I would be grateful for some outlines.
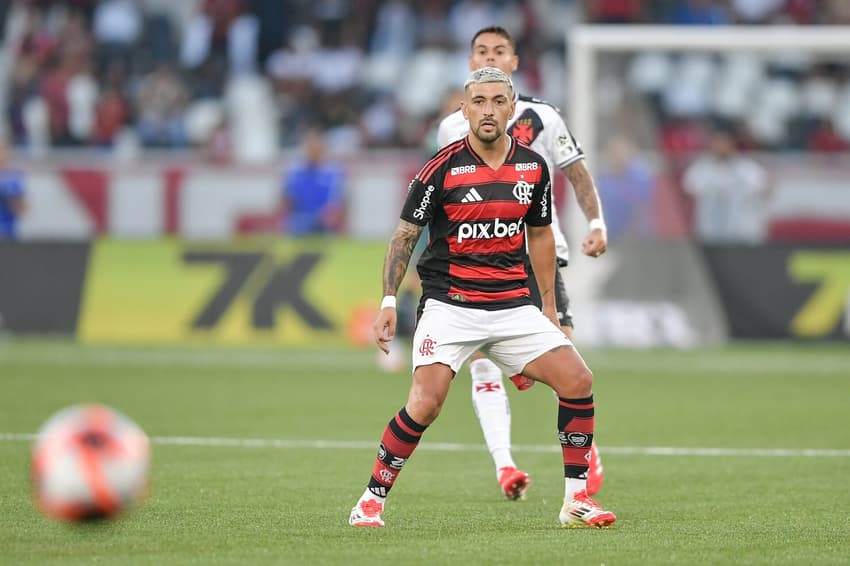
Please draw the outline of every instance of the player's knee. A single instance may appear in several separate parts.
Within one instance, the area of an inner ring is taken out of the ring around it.
[[[443,405],[444,399],[435,394],[421,393],[409,401],[408,406],[408,412],[417,423],[427,426],[434,422],[439,415]]]
[[[592,390],[593,374],[591,370],[586,366],[578,367],[574,380],[576,387],[582,390],[586,390],[589,395]]]
[[[591,370],[586,366],[582,364],[581,366],[570,368],[553,388],[559,397],[570,398],[581,398],[589,396],[592,392],[593,375]]]

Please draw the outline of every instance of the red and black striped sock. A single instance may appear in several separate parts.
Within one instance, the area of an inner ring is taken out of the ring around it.
[[[422,435],[428,426],[419,424],[410,417],[405,408],[402,408],[389,422],[384,431],[372,475],[368,485],[368,490],[378,497],[386,497],[402,468],[417,446]]]
[[[559,439],[562,446],[565,477],[570,478],[586,479],[589,466],[590,451],[594,430],[594,410],[593,395],[585,398],[573,399],[559,398],[558,425]]]

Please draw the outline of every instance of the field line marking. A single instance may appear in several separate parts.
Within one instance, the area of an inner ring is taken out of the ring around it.
[[[287,370],[294,365],[327,368],[369,368],[379,372],[375,360],[376,352],[369,350],[306,350],[240,349],[211,349],[200,346],[127,346],[48,344],[40,347],[24,344],[19,348],[12,343],[0,343],[0,363],[29,363],[41,365],[91,365],[107,367],[129,365],[144,367],[243,367],[279,370]],[[741,375],[798,372],[808,375],[839,375],[850,361],[850,354],[831,352],[817,356],[796,356],[759,351],[749,354],[732,351],[721,356],[703,355],[711,350],[695,350],[692,357],[688,351],[678,351],[670,355],[648,357],[638,352],[635,359],[624,359],[619,355],[602,355],[600,350],[588,349],[585,354],[596,372],[632,371],[636,363],[644,370],[667,374],[680,374],[686,357],[689,371]]]
[[[805,449],[783,448],[708,448],[686,447],[627,447],[605,446],[602,450],[604,454],[656,456],[756,457],[833,457],[846,458],[850,457],[850,449]],[[183,436],[161,437],[151,437],[152,442],[157,445],[216,447],[299,449],[376,449],[377,441],[295,440],[291,439],[233,438],[209,437],[189,437]],[[425,441],[418,446],[420,450],[452,452],[471,451],[487,451],[486,446],[482,444],[474,444],[429,442]],[[515,452],[538,453],[553,453],[560,452],[560,446],[554,445],[517,445],[512,448]],[[13,442],[32,442],[37,436],[31,433],[0,433],[0,441]]]

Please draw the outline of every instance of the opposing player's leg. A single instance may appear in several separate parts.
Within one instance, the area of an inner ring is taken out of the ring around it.
[[[512,456],[511,445],[511,418],[509,401],[505,390],[501,369],[483,354],[476,351],[470,363],[472,403],[496,469],[496,477],[503,494],[510,500],[523,499],[531,482],[530,476],[525,472],[518,469]]]

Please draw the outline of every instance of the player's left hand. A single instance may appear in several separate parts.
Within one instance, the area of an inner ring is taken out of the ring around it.
[[[596,228],[589,233],[585,238],[582,244],[582,252],[586,255],[592,257],[598,257],[607,251],[607,231],[600,228]]]
[[[552,321],[554,325],[560,328],[560,322],[559,322],[556,308],[553,305],[552,307],[544,306],[542,310],[544,315]]]
[[[395,308],[388,307],[381,310],[373,326],[373,335],[377,345],[385,354],[389,354],[389,344],[395,335],[397,323],[397,313]]]

